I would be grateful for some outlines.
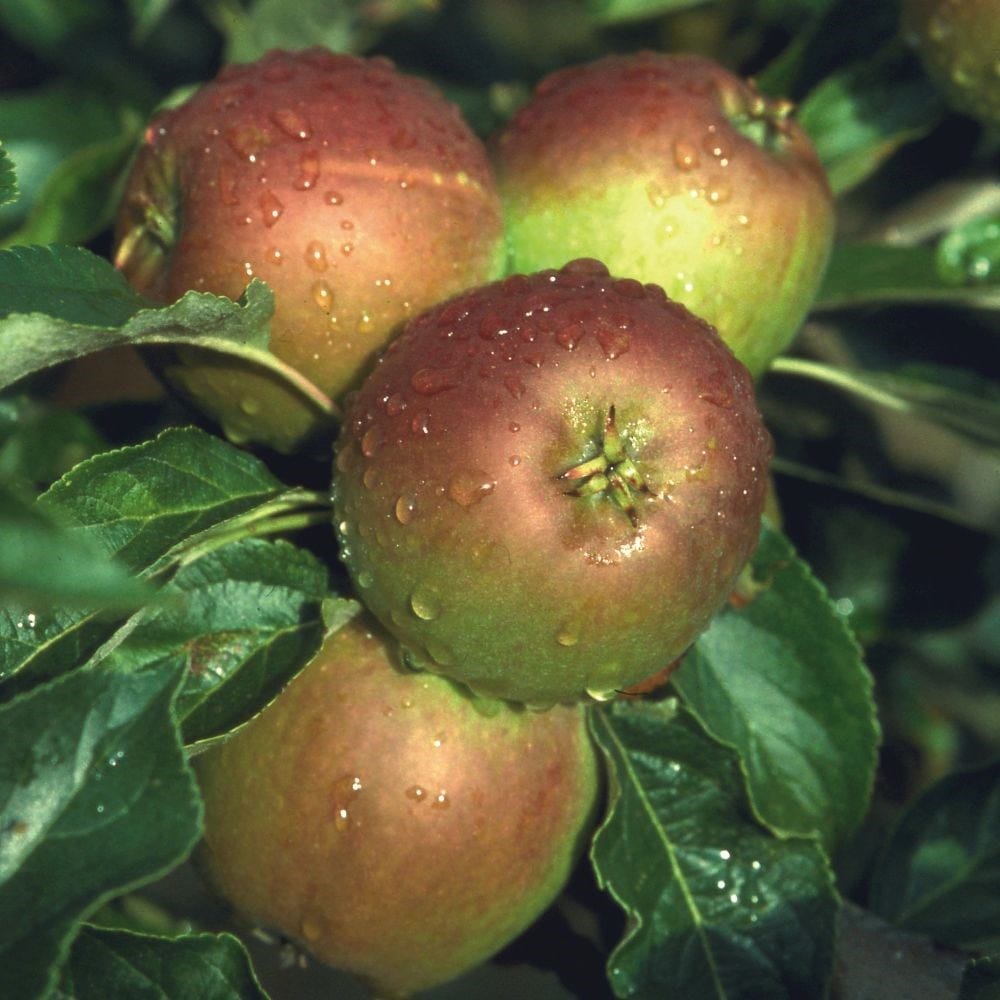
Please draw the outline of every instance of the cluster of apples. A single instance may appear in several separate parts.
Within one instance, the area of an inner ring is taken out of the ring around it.
[[[453,977],[491,955],[534,920],[561,890],[591,830],[601,787],[584,708],[660,671],[686,649],[725,599],[757,539],[771,445],[754,400],[752,378],[792,339],[816,291],[833,237],[832,201],[822,169],[789,109],[702,57],[647,53],[610,57],[548,77],[487,150],[441,93],[385,61],[310,51],[268,54],[255,64],[228,68],[183,105],[153,120],[124,197],[116,262],[137,289],[166,301],[194,288],[237,297],[256,275],[276,292],[271,350],[345,408],[332,480],[340,553],[365,611],[330,637],[317,657],[260,716],[198,762],[206,807],[203,864],[212,882],[244,917],[278,930],[318,957],[370,981],[381,996],[405,996]],[[294,452],[311,428],[290,424],[271,383],[258,373],[179,354],[163,373],[235,437]]]

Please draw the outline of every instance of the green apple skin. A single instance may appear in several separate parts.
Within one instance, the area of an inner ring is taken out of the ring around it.
[[[994,127],[1000,127],[1000,2],[996,0],[903,0],[903,31],[920,56],[927,71],[955,109]]]
[[[198,860],[213,886],[244,918],[280,932],[321,961],[353,973],[373,985],[379,997],[401,997],[449,980],[485,960],[533,922],[559,894],[590,833],[600,792],[597,765],[582,709],[563,707],[539,714],[493,701],[485,713],[467,691],[439,677],[398,667],[388,642],[363,618],[356,618],[327,640],[319,654],[273,703],[225,744],[198,757],[196,766],[205,802],[204,840]]]
[[[360,598],[406,648],[411,662],[465,683],[479,693],[540,706],[594,697],[602,699],[655,673],[683,652],[723,603],[758,537],[772,445],[755,403],[750,376],[712,329],[654,286],[612,277],[598,261],[575,261],[560,270],[510,278],[464,294],[414,320],[387,350],[346,411],[337,447],[333,497],[340,551]]]
[[[268,282],[276,297],[270,349],[335,401],[358,382],[380,349],[406,318],[462,290],[496,276],[504,265],[501,208],[486,150],[452,105],[429,82],[397,71],[388,60],[336,54],[317,48],[294,53],[272,51],[255,63],[228,67],[180,106],[157,115],[149,125],[126,188],[117,223],[115,261],[131,285],[157,301],[173,301],[192,288],[238,298],[253,276]],[[172,378],[239,439],[263,440],[286,450],[296,444],[297,432],[284,426],[286,407],[267,376],[222,369],[182,358]]]
[[[539,84],[531,100],[492,142],[504,210],[512,270],[525,271],[557,266],[574,257],[597,257],[615,273],[660,285],[672,297],[715,326],[737,357],[757,376],[794,338],[817,292],[828,259],[834,232],[833,202],[825,173],[806,134],[790,116],[789,102],[764,100],[750,85],[703,56],[645,53],[609,57],[554,73]]]

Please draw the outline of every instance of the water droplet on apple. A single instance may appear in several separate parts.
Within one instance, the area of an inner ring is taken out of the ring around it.
[[[371,427],[363,435],[361,441],[361,449],[362,453],[365,457],[370,458],[376,453],[383,440],[383,432],[377,427]]]
[[[329,313],[333,305],[333,294],[330,285],[324,280],[318,280],[312,286],[312,294],[314,302],[325,312]]]
[[[281,201],[270,191],[266,191],[260,196],[258,201],[260,208],[264,225],[269,228],[275,225],[284,211],[284,207]]]
[[[325,193],[324,198],[327,204],[335,206],[343,204],[343,197],[339,192],[330,190]]]
[[[374,581],[373,574],[367,570],[362,570],[357,577],[357,582],[360,588],[365,589],[371,587]]]
[[[556,331],[555,336],[556,342],[562,347],[568,351],[572,351],[583,336],[585,332],[583,324],[579,322],[573,322],[562,326]]]
[[[620,356],[628,351],[631,343],[629,336],[625,331],[604,328],[598,331],[596,337],[607,359],[612,360]]]
[[[451,803],[447,792],[442,789],[431,800],[431,809],[442,810],[449,808]]]
[[[314,240],[307,244],[304,256],[307,264],[311,269],[317,272],[322,272],[326,270],[328,266],[325,248],[322,242]]]
[[[458,377],[458,372],[452,369],[428,368],[419,369],[411,376],[410,383],[413,389],[421,395],[431,396],[455,387],[459,384]]]
[[[674,162],[679,169],[686,171],[692,170],[700,164],[700,158],[697,149],[690,143],[682,139],[675,140],[673,149],[674,155]]]
[[[560,628],[556,635],[556,641],[560,646],[569,647],[575,646],[579,640],[579,636],[575,629],[569,625],[565,625]]]
[[[415,499],[411,496],[400,496],[397,500],[394,506],[394,514],[397,521],[403,525],[408,525],[413,519],[416,506]]]
[[[478,470],[463,470],[454,476],[448,486],[448,497],[463,507],[470,507],[477,504],[494,491],[496,484],[495,479],[488,473]]]
[[[285,135],[297,140],[306,140],[312,135],[312,129],[310,123],[304,116],[291,109],[279,109],[271,113],[270,117],[272,121]]]
[[[315,186],[320,174],[320,164],[319,157],[316,151],[310,150],[302,153],[299,162],[299,175],[293,182],[293,187],[299,190],[308,190]]]
[[[417,802],[423,801],[426,795],[426,790],[422,787],[418,785],[411,785],[405,790],[404,794],[409,798]]]
[[[437,595],[430,588],[416,589],[410,598],[410,607],[414,614],[423,621],[431,621],[437,618],[440,614],[441,609]]]

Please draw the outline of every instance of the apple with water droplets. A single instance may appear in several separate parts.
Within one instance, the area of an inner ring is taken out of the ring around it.
[[[1000,2],[996,0],[904,0],[902,11],[903,31],[918,53],[928,73],[941,89],[955,109],[994,127],[1000,127]]]
[[[472,698],[466,690],[442,678],[400,667],[388,642],[365,617],[357,617],[327,639],[321,651],[268,708],[222,746],[197,757],[196,766],[205,802],[204,840],[199,860],[211,883],[245,919],[280,932],[320,960],[361,976],[383,997],[401,997],[451,979],[488,958],[535,920],[560,892],[590,833],[598,798],[598,770],[583,711],[578,705],[540,713]]]
[[[316,48],[298,52],[272,51],[253,64],[229,66],[182,105],[153,118],[135,162],[117,220],[115,263],[133,286],[158,301],[173,301],[192,288],[238,298],[252,277],[264,279],[276,293],[270,350],[336,401],[361,378],[379,350],[408,316],[499,274],[504,263],[500,203],[485,149],[452,104],[425,80],[399,72],[387,59],[362,59]],[[226,359],[212,363],[182,350],[179,362],[168,365],[170,380],[219,421],[235,441],[256,440],[290,451],[309,430],[308,413],[290,412],[287,389],[264,371]]]
[[[493,149],[507,227],[512,268],[527,271],[559,266],[571,257],[598,257],[615,273],[655,283],[715,327],[740,360],[757,376],[794,338],[814,298],[826,266],[834,231],[833,202],[825,173],[807,136],[791,115],[790,102],[764,98],[752,86],[713,61],[699,56],[644,53],[611,56],[556,72],[540,82],[532,98],[494,140]]]
[[[466,293],[410,322],[348,404],[337,447],[333,493],[340,552],[362,600],[403,645],[411,662],[461,681],[480,693],[540,706],[591,697],[605,698],[663,668],[685,650],[724,601],[757,539],[772,445],[755,402],[750,375],[712,328],[653,285],[611,276],[599,261],[582,260],[529,276],[517,275]]]

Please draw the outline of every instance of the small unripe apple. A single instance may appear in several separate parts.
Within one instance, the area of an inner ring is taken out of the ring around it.
[[[903,0],[903,29],[918,53],[928,73],[935,81],[955,109],[996,127],[1000,127],[1000,2],[996,0]]]
[[[397,71],[388,60],[335,54],[318,48],[294,53],[272,51],[253,64],[228,67],[181,106],[158,115],[149,126],[126,190],[117,225],[116,264],[135,287],[156,300],[172,301],[191,288],[238,298],[253,276],[266,280],[277,296],[270,349],[336,401],[359,380],[379,350],[408,316],[499,273],[503,255],[500,205],[486,151],[453,105],[426,81]],[[264,374],[224,365],[205,365],[190,355],[171,369],[175,380],[237,438],[261,440],[287,449],[296,445],[297,429],[288,429],[280,392]]]
[[[333,497],[342,557],[365,604],[404,645],[412,662],[462,681],[480,693],[539,705],[592,697],[605,698],[648,677],[684,652],[725,599],[758,537],[771,449],[747,372],[713,330],[654,286],[611,277],[600,262],[583,260],[530,276],[514,276],[463,294],[408,324],[349,403],[338,442]]]
[[[539,84],[533,97],[496,139],[495,156],[514,270],[532,271],[583,256],[601,259],[613,273],[660,284],[669,295],[715,326],[735,354],[756,376],[792,340],[813,301],[826,265],[834,232],[833,203],[827,180],[808,137],[791,116],[789,102],[768,100],[747,83],[706,57],[644,53],[606,58],[554,73]]]
[[[355,974],[373,985],[380,997],[402,997],[453,978],[491,956],[537,918],[561,891],[590,831],[598,793],[598,772],[582,709],[562,707],[541,714],[492,701],[485,707],[448,680],[398,667],[387,642],[356,618],[327,640],[319,654],[267,709],[223,745],[196,759],[205,805],[204,844],[199,858],[211,882],[243,917],[291,938],[319,960]]]

